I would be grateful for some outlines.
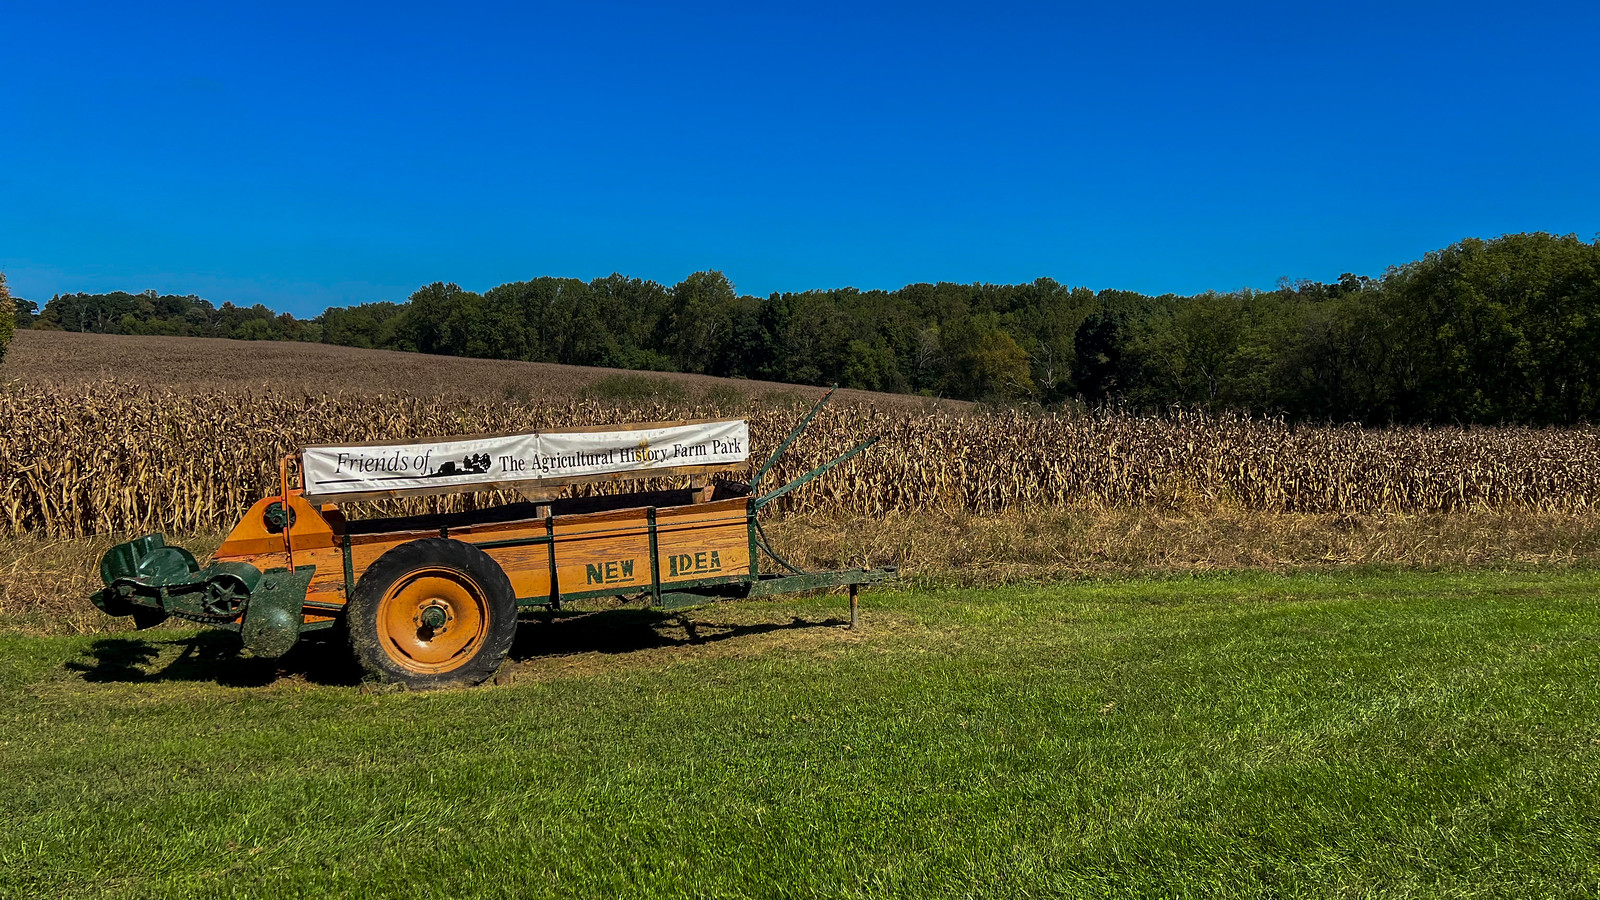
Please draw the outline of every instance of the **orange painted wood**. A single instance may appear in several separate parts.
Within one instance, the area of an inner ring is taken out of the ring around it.
[[[489,548],[484,551],[501,566],[510,580],[516,597],[522,599],[549,596],[551,584],[549,572],[549,548],[545,543],[527,546],[504,548]]]
[[[240,560],[249,557],[277,554],[285,558],[271,567],[287,566],[283,533],[271,533],[266,527],[265,512],[272,503],[281,501],[282,497],[275,495],[259,499],[243,516],[216,551],[214,558],[220,560]],[[335,546],[336,538],[331,525],[324,519],[319,510],[296,491],[290,491],[289,506],[296,515],[292,535],[296,552]]]
[[[649,508],[643,506],[546,519],[542,517],[449,527],[448,537],[470,543],[535,540],[554,534],[555,578],[552,584],[550,565],[551,545],[543,542],[507,547],[484,547],[485,552],[506,572],[518,599],[602,592],[631,595],[651,589]],[[702,579],[746,575],[750,568],[746,498],[701,502],[691,494],[689,505],[656,508],[657,560],[662,584],[668,587]],[[340,605],[347,603],[343,548],[345,522],[334,506],[321,510],[293,491],[289,501],[297,516],[291,531],[298,566],[316,565],[306,598],[307,604]],[[213,559],[248,562],[264,570],[286,566],[283,535],[268,532],[263,517],[276,496],[256,502],[220,546]],[[354,582],[388,550],[416,539],[440,536],[437,528],[410,528],[406,530],[350,535],[350,553]],[[306,610],[306,621],[326,621],[327,611]]]
[[[558,589],[562,595],[614,589],[619,594],[630,594],[650,589],[651,581],[649,557],[648,514],[645,507],[557,517],[553,520]]]
[[[748,574],[750,570],[748,525],[746,516],[747,500],[738,498],[688,506],[658,509],[656,515],[658,560],[662,586],[700,579]]]

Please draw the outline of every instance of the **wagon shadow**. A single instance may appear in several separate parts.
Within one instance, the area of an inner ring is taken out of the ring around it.
[[[168,638],[155,631],[147,635],[106,637],[92,642],[84,659],[66,662],[66,669],[80,673],[85,682],[102,683],[212,682],[223,686],[260,687],[286,677],[299,677],[320,685],[355,685],[361,681],[361,674],[342,642],[330,648],[320,636],[302,638],[285,656],[274,660],[241,657],[239,636],[231,632],[207,630],[187,637]],[[179,648],[175,657],[170,656],[173,647]]]
[[[104,637],[93,642],[81,659],[66,662],[65,668],[91,683],[209,682],[229,687],[262,687],[284,678],[300,678],[319,685],[355,686],[364,678],[342,637],[334,632],[306,634],[288,653],[275,661],[242,657],[237,633],[210,629],[186,636],[170,636],[158,631]],[[602,611],[554,613],[523,620],[509,656],[515,662],[593,653],[619,655],[672,647],[698,647],[789,632],[844,626],[848,622],[840,618],[808,619],[793,617],[789,621],[737,624],[700,621],[687,614],[650,609],[619,609]]]
[[[510,653],[512,661],[525,662],[542,658],[592,653],[616,655],[673,647],[705,646],[727,641],[756,638],[776,633],[845,626],[847,622],[840,618],[808,619],[793,617],[789,621],[736,624],[699,621],[689,615],[650,609],[618,609],[593,612],[557,613],[523,622]]]

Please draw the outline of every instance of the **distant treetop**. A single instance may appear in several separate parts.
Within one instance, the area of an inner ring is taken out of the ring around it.
[[[815,290],[758,297],[740,295],[721,271],[696,272],[672,287],[616,274],[591,281],[546,277],[501,285],[479,294],[442,281],[423,286],[404,303],[381,302],[331,308],[313,319],[158,293],[59,294],[44,305],[4,302],[23,327],[124,334],[170,334],[257,340],[307,341],[465,356],[696,373],[1013,403],[1112,403],[1150,409],[1190,406],[1347,421],[1572,423],[1600,418],[1600,244],[1542,232],[1463,241],[1373,278],[1344,273],[1330,283],[1281,279],[1275,290],[1157,296],[1065,286],[1045,277],[1019,285],[919,283],[893,291]]]

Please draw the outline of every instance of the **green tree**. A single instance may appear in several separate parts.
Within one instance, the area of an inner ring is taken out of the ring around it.
[[[721,272],[712,270],[692,274],[671,289],[672,306],[665,320],[666,332],[662,343],[679,371],[725,375],[735,323],[739,317],[739,298],[732,283]]]
[[[23,329],[31,328],[38,313],[38,305],[35,301],[26,300],[12,296],[14,323],[16,328]]]
[[[1070,289],[1048,278],[1040,278],[1016,291],[1017,309],[1011,317],[1018,340],[1027,352],[1037,394],[1046,402],[1062,399],[1070,393],[1075,355],[1075,340],[1078,329],[1095,309],[1094,293],[1084,288]]]
[[[1384,299],[1397,323],[1404,359],[1395,395],[1398,417],[1419,420],[1562,422],[1600,415],[1596,380],[1600,363],[1600,243],[1586,244],[1575,237],[1530,233],[1506,235],[1489,241],[1468,239],[1391,271],[1385,278]]]
[[[401,304],[390,302],[373,302],[343,308],[331,307],[315,320],[321,327],[320,340],[325,343],[363,348],[384,348],[394,346],[395,325],[407,308]]]
[[[970,371],[977,398],[1014,399],[1034,394],[1034,388],[1028,354],[1009,333],[1002,330],[992,330],[982,336],[971,354]]]
[[[1129,343],[1131,327],[1151,315],[1151,298],[1129,292],[1107,290],[1095,295],[1095,310],[1087,316],[1074,333],[1074,354],[1071,368],[1073,387],[1088,403],[1099,404],[1121,398],[1137,387],[1140,366],[1137,356],[1130,353]]]
[[[1278,407],[1273,381],[1273,365],[1292,298],[1246,290],[1234,294],[1209,293],[1190,298],[1158,297],[1157,311],[1133,327],[1128,347],[1139,362],[1138,388],[1129,392],[1129,398],[1141,406],[1160,407],[1174,402],[1216,408],[1264,410]]]
[[[880,337],[870,343],[862,340],[850,340],[846,348],[844,369],[841,381],[845,386],[885,392],[902,392],[906,390],[906,381],[900,370],[896,356],[884,338]]]
[[[439,354],[463,354],[467,344],[466,337],[456,325],[455,315],[458,307],[478,297],[452,283],[435,282],[420,289],[413,294],[401,322],[397,323],[394,340],[400,349]]]

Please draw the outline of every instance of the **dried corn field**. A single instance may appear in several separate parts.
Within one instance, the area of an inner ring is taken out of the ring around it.
[[[1210,507],[1277,512],[1359,513],[1521,508],[1581,511],[1600,506],[1600,431],[1593,429],[1519,429],[1295,427],[1276,420],[1235,417],[1036,416],[933,412],[846,405],[824,411],[776,472],[776,485],[844,451],[866,435],[883,435],[877,447],[787,498],[786,510],[866,514],[927,510],[980,512],[1077,506],[1168,509]],[[334,395],[268,390],[177,390],[106,382],[69,386],[15,386],[0,391],[0,501],[6,533],[65,537],[158,530],[187,532],[228,528],[256,498],[275,488],[277,458],[301,444],[532,430],[542,427],[726,415],[749,418],[756,457],[769,453],[804,410],[793,406],[617,404],[555,399],[487,400],[401,395]],[[405,511],[496,499],[470,496],[406,502]]]

